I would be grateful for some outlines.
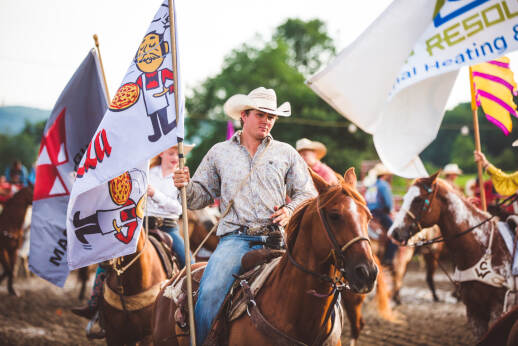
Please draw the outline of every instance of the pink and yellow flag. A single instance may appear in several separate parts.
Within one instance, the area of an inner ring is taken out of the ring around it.
[[[511,115],[518,117],[516,110],[517,107],[513,100],[513,94],[516,95],[516,91],[517,85],[514,79],[514,75],[509,66],[509,57],[500,57],[500,58],[472,66],[472,76],[476,102],[477,106],[481,106],[485,114],[487,119],[498,127],[507,135],[512,131],[512,126]]]

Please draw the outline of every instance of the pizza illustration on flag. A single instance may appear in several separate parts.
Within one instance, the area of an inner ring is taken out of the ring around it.
[[[126,83],[119,88],[110,105],[110,110],[115,111],[122,111],[130,107],[138,101],[140,95],[139,86],[134,83]]]

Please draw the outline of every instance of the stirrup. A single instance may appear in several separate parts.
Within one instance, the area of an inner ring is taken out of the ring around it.
[[[104,339],[105,337],[105,331],[100,324],[100,315],[99,310],[97,310],[93,317],[88,323],[86,329],[86,335],[88,339]],[[98,326],[97,330],[93,330],[93,329],[96,324]]]

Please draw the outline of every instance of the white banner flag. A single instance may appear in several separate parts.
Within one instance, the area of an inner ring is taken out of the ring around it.
[[[135,252],[142,221],[147,185],[147,161],[154,156],[177,143],[184,135],[183,121],[184,107],[183,89],[179,72],[177,78],[179,85],[174,85],[171,51],[173,46],[170,39],[170,23],[168,1],[164,0],[140,44],[120,87],[112,101],[81,162],[72,191],[67,216],[68,264],[73,269]],[[178,96],[179,122],[176,121],[175,100],[175,92]]]
[[[373,134],[375,147],[381,159],[392,172],[405,177],[415,177],[427,175],[418,156],[436,137],[444,112],[446,103],[460,67],[493,59],[518,48],[518,1],[476,0],[451,1],[439,0],[435,2],[427,0],[395,0],[385,11],[356,41],[342,51],[331,64],[308,81],[311,88],[339,112],[367,132]]]

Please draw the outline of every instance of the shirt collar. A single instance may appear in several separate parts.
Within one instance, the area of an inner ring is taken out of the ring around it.
[[[240,144],[240,138],[242,131],[243,130],[238,130],[240,131],[236,131],[230,140],[235,143]],[[263,139],[262,144],[264,144],[272,140],[273,140],[273,136],[270,134],[269,134]]]

